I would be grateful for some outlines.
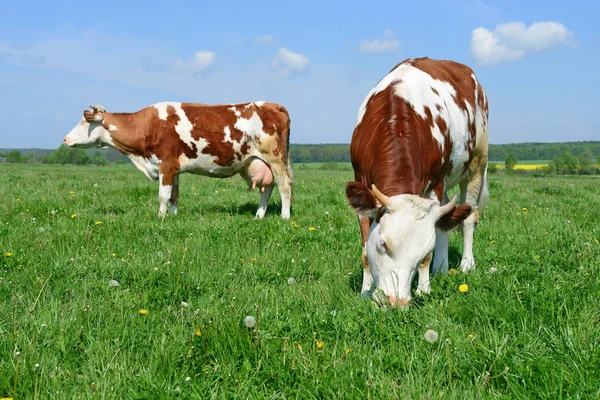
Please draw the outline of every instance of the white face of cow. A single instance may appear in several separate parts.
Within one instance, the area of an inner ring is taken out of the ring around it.
[[[111,143],[110,133],[102,124],[103,120],[102,113],[92,113],[88,111],[84,111],[84,116],[78,124],[64,137],[63,141],[67,146],[74,147],[90,148],[91,147],[103,147]]]
[[[456,199],[441,207],[439,201],[425,198],[415,195],[407,194],[390,197],[384,195],[373,186],[373,193],[360,183],[352,182],[346,189],[350,202],[360,216],[369,218],[373,220],[365,245],[370,271],[375,289],[381,289],[392,305],[397,304],[407,304],[411,297],[411,285],[419,267],[428,268],[435,245],[436,237],[436,227],[445,230],[452,229],[471,213],[471,206],[455,206]],[[382,300],[375,295],[376,300]]]
[[[426,260],[434,248],[436,235],[435,230],[436,223],[441,216],[439,202],[414,195],[401,195],[390,198],[390,203],[378,211],[380,215],[379,222],[374,222],[370,231],[366,244],[366,249],[374,285],[383,291],[393,304],[397,300],[411,300],[411,284],[419,266]]]

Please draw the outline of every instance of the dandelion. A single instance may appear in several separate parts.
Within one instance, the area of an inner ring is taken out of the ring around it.
[[[490,275],[491,274],[495,274],[497,272],[497,268],[493,267],[492,266],[489,270]]]
[[[246,316],[244,319],[244,323],[247,328],[250,329],[254,328],[256,325],[256,319],[252,316]]]
[[[74,191],[70,191],[70,195],[73,196],[75,195],[75,192]]]
[[[116,257],[116,253],[112,253],[112,257]]]
[[[113,287],[117,287],[119,286],[119,282],[118,281],[113,279],[109,281],[109,286]]]
[[[257,261],[256,258],[251,258],[250,261],[252,262],[256,262]]]
[[[319,351],[323,350],[324,344],[324,342],[320,341],[316,343],[317,350]]]
[[[459,272],[457,271],[459,270],[452,268],[450,270],[449,268],[449,272],[448,270],[449,275],[455,275]]]
[[[297,347],[300,353],[301,352],[303,351],[302,348],[301,344],[298,344]]]
[[[469,288],[467,284],[461,284],[459,287],[459,291],[462,293],[464,293],[468,292]]]
[[[194,334],[196,337],[200,337],[202,333],[201,330],[196,330]]]
[[[75,214],[74,212],[71,216],[72,219],[76,218],[77,216],[76,212]]]
[[[433,343],[437,341],[439,337],[438,333],[435,331],[431,329],[429,329],[425,331],[424,336],[425,340],[430,343]]]
[[[22,201],[21,200],[20,196],[19,198],[18,196],[15,200],[18,202]]]
[[[186,308],[188,307],[188,303],[184,301],[181,302],[181,306],[182,308]]]
[[[474,339],[475,335],[474,334],[470,334],[467,336],[471,339]]]
[[[98,187],[100,186],[96,183],[92,186],[96,188],[97,187]]]
[[[294,285],[296,284],[296,280],[292,277],[288,278],[288,281],[287,281],[289,285]]]
[[[100,225],[103,223],[101,221],[97,221],[96,220],[95,225]]]
[[[528,210],[525,206],[524,208],[523,206],[522,211],[524,211],[524,212]]]
[[[139,312],[140,315],[146,315],[148,312],[148,310],[146,309],[140,309]]]
[[[5,255],[7,257],[12,257],[13,255],[13,253],[11,252],[6,252]]]
[[[536,255],[535,257],[536,259],[540,259],[541,256],[540,255]]]
[[[159,251],[158,253],[157,251],[157,256],[162,258],[164,255],[165,254],[161,251]]]
[[[39,231],[40,233],[44,233],[46,231],[45,228],[41,227],[40,226]]]
[[[311,226],[309,229],[309,231],[315,231],[316,229],[316,228]]]
[[[54,215],[58,212],[57,211],[53,209],[52,211],[51,209],[51,214]]]

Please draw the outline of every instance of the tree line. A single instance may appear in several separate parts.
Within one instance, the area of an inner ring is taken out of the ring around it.
[[[581,156],[585,159],[596,158],[600,156],[600,141],[590,142],[538,143],[528,143],[489,145],[489,161],[502,163],[510,154],[520,161],[537,160],[554,160],[561,157],[571,161],[565,165],[572,166],[572,157],[580,161]],[[63,145],[56,150],[40,149],[20,149],[0,150],[0,161],[8,162],[27,163],[72,164],[80,165],[89,164],[101,165],[127,162],[127,157],[115,149],[100,150],[96,149],[74,149]],[[290,144],[290,150],[293,162],[299,163],[350,162],[349,144]],[[557,169],[563,165],[559,159]]]

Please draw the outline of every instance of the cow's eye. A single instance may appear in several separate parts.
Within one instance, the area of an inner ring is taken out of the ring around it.
[[[380,239],[379,243],[382,250],[387,253],[389,252],[389,249],[386,243],[383,239]]]

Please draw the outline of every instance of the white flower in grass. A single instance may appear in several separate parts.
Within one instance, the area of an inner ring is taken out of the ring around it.
[[[490,275],[491,274],[495,274],[497,272],[497,268],[493,267],[492,266],[489,270]]]
[[[41,233],[43,233],[47,230],[45,228],[41,227],[40,226],[39,231]]]
[[[439,336],[437,332],[431,329],[429,329],[424,333],[424,337],[427,342],[432,343],[436,342],[438,340]]]
[[[254,328],[256,325],[256,319],[252,316],[246,316],[244,319],[244,323],[247,328],[250,329]]]
[[[287,281],[289,285],[294,285],[296,284],[296,280],[292,277],[288,278],[288,281]]]
[[[113,279],[109,281],[109,286],[113,287],[117,287],[119,286],[119,282]]]
[[[158,257],[161,257],[161,259],[164,255],[165,254],[161,251],[160,251],[157,253]]]
[[[188,303],[184,301],[181,302],[181,307],[184,308],[188,307]]]
[[[186,382],[189,382],[191,379],[192,378],[188,376],[185,378]]]

